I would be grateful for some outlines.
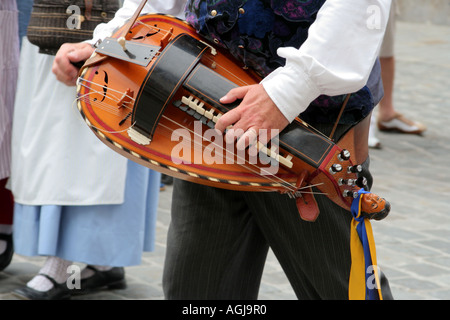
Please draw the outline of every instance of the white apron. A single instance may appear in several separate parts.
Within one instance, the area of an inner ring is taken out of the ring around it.
[[[11,130],[14,100],[16,89],[18,66],[19,45],[18,32],[18,14],[15,1],[9,0],[1,0],[0,7],[0,180],[9,177],[10,173],[10,168],[11,154],[10,150],[11,136]]]
[[[127,159],[111,150],[98,139],[84,122],[76,109],[76,88],[66,86],[57,80],[51,70],[54,56],[39,54],[37,46],[32,45],[24,37],[20,57],[18,85],[13,120],[11,177],[9,181],[9,187],[13,193],[17,203],[28,205],[75,205],[118,204],[123,203],[127,163]]]

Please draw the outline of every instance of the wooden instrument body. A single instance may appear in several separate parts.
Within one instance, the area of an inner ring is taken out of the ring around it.
[[[362,124],[352,128],[337,144],[298,119],[281,133],[277,142],[279,149],[271,156],[266,156],[264,160],[257,157],[242,163],[242,153],[233,146],[227,146],[220,136],[215,136],[211,125],[207,126],[204,113],[210,111],[216,116],[233,107],[216,103],[217,97],[207,98],[208,93],[200,94],[201,88],[189,88],[189,82],[195,72],[203,70],[208,74],[221,76],[221,83],[225,83],[223,78],[230,82],[231,87],[257,84],[261,79],[234,59],[224,50],[208,45],[203,49],[195,70],[189,68],[183,82],[173,88],[171,96],[161,98],[167,100],[163,110],[145,111],[156,113],[159,118],[154,131],[147,138],[152,141],[143,143],[131,138],[128,129],[138,125],[138,103],[143,100],[147,90],[152,90],[145,84],[151,81],[150,76],[156,69],[156,65],[168,51],[176,36],[185,35],[205,43],[203,39],[186,23],[174,17],[163,15],[141,15],[126,38],[138,44],[160,46],[161,50],[152,59],[148,65],[144,66],[98,53],[88,61],[81,70],[78,88],[78,106],[82,116],[97,136],[112,149],[126,157],[147,167],[177,178],[219,188],[247,191],[288,193],[291,197],[308,199],[302,190],[309,192],[313,185],[340,206],[349,209],[354,198],[345,192],[356,192],[361,188],[341,181],[357,180],[357,173],[346,170],[365,160],[366,152],[359,152],[360,159],[356,159],[356,138],[364,139],[365,131],[358,129]],[[197,111],[181,102],[192,96],[197,101],[192,104],[199,107]],[[333,174],[331,167],[337,163],[344,169]],[[228,86],[215,85],[221,89],[216,95],[228,92]],[[342,159],[343,150],[348,150],[352,156],[347,159]],[[165,76],[162,72],[162,82]]]

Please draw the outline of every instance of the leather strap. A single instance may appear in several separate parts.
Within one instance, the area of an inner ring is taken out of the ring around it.
[[[116,38],[121,38],[126,39],[126,35],[128,34],[132,27],[135,23],[147,1],[148,0],[143,0],[138,7],[136,11],[129,21],[128,21],[124,30],[121,35],[120,35]],[[84,65],[80,70],[79,74],[81,74],[84,69],[102,61],[108,58],[108,56],[97,53],[96,53],[88,59]],[[91,9],[93,0],[85,0],[86,8],[87,11],[88,3],[90,3],[90,7]],[[89,16],[90,14],[90,9],[89,10]]]
[[[45,277],[53,284],[55,288],[59,286],[61,286],[61,284],[57,283],[56,280],[47,274],[43,273],[39,273],[37,274]]]
[[[366,160],[369,154],[368,142],[368,138],[370,123],[370,115],[369,115],[357,124],[354,128],[354,158],[356,163],[361,164]]]
[[[135,23],[141,12],[143,8],[147,2],[147,0],[143,0],[138,7],[134,14],[131,18],[127,23],[126,26],[123,31],[122,34],[117,37],[118,39],[122,37],[125,39],[131,29]]]
[[[85,0],[85,14],[84,12],[85,17],[87,20],[91,20],[91,13],[93,5],[93,0]]]

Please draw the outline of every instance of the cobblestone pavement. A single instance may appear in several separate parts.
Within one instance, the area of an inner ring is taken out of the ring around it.
[[[414,24],[399,21],[396,46],[397,69],[395,100],[397,110],[414,119],[422,121],[429,128],[423,136],[378,133],[383,149],[371,151],[371,166],[375,181],[373,191],[389,200],[393,207],[391,213],[385,220],[372,223],[377,245],[378,263],[387,276],[396,299],[450,299],[450,220],[448,200],[450,196],[450,172],[446,160],[450,155],[450,68],[450,27]],[[106,291],[81,297],[76,299],[163,299],[161,279],[170,209],[171,186],[161,193],[157,230],[156,249],[153,253],[144,253],[142,265],[126,268],[128,288],[124,290]],[[43,257],[31,258],[15,255],[11,265],[0,274],[0,300],[16,299],[9,292],[23,285],[38,272],[44,261]],[[270,252],[264,273],[260,295],[260,299],[275,300],[288,300],[296,298],[275,257]]]

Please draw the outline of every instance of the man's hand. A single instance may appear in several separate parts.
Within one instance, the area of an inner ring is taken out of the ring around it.
[[[275,136],[287,126],[289,122],[270,98],[264,88],[262,84],[258,84],[231,89],[226,95],[220,99],[221,103],[226,104],[231,103],[238,99],[243,99],[240,105],[224,114],[218,121],[214,127],[222,133],[229,125],[233,125],[234,131],[230,130],[225,136],[226,142],[235,137],[235,132],[243,129],[244,135],[239,138],[238,144],[245,144],[245,147],[255,142],[256,138],[260,135],[259,139],[262,143],[266,143]],[[262,129],[267,129],[267,135],[262,136]]]
[[[68,86],[75,86],[79,69],[71,63],[74,63],[87,60],[93,53],[94,49],[90,44],[83,42],[79,43],[66,43],[61,46],[56,55],[53,63],[52,70],[58,80],[62,82]]]

